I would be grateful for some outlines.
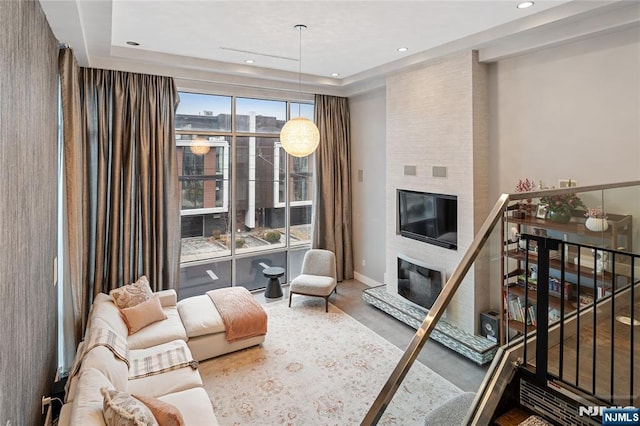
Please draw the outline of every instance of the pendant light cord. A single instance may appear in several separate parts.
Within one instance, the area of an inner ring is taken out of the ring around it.
[[[301,65],[302,61],[302,30],[308,27],[303,24],[299,24],[294,27],[299,29],[299,34],[299,95],[298,106],[299,112],[298,117],[301,117],[301,109],[302,87]]]

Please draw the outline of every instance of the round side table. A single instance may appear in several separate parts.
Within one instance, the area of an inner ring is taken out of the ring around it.
[[[266,289],[264,294],[265,298],[279,298],[283,296],[283,292],[279,280],[280,277],[284,276],[285,272],[285,269],[280,267],[268,267],[263,270],[263,275],[269,279]]]

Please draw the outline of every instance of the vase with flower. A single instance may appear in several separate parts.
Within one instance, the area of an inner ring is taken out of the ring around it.
[[[570,222],[572,215],[572,211],[580,207],[585,208],[585,206],[581,199],[574,193],[562,193],[564,194],[559,194],[542,197],[540,199],[542,204],[546,205],[550,220],[557,223],[565,224]]]
[[[534,212],[535,214],[532,202],[532,198],[528,198],[523,202],[519,202],[517,211],[516,216],[520,218],[524,218],[528,214],[532,215]],[[525,178],[525,180],[519,179],[519,181],[514,190],[519,193],[532,191],[536,189],[536,186],[532,180]]]
[[[587,218],[585,222],[585,227],[589,230],[595,232],[602,232],[607,230],[608,228],[607,214],[599,208],[589,208],[585,213],[585,217]]]

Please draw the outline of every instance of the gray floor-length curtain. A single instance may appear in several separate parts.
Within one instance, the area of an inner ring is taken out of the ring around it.
[[[320,143],[315,153],[316,196],[315,201],[313,235],[313,247],[331,250],[336,254],[338,282],[353,278],[352,229],[351,194],[350,119],[348,99],[335,96],[315,95],[315,121],[320,133]]]
[[[70,277],[73,292],[76,342],[82,334],[89,306],[95,295],[134,281],[141,275],[147,275],[153,290],[175,288],[178,282],[180,246],[179,211],[179,194],[174,122],[174,114],[178,98],[173,78],[124,72],[77,67],[71,49],[63,49],[60,54],[61,90],[62,96],[66,202]]]

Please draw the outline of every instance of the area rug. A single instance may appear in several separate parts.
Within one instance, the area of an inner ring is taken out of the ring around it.
[[[224,425],[357,425],[361,422],[401,356],[402,351],[333,305],[329,306],[329,313],[324,313],[324,300],[313,298],[298,298],[291,309],[287,307],[287,300],[265,305],[268,315],[268,333],[262,345],[202,362],[199,369],[219,423]],[[416,361],[378,424],[385,425],[423,425],[426,414],[463,391],[422,364]]]

